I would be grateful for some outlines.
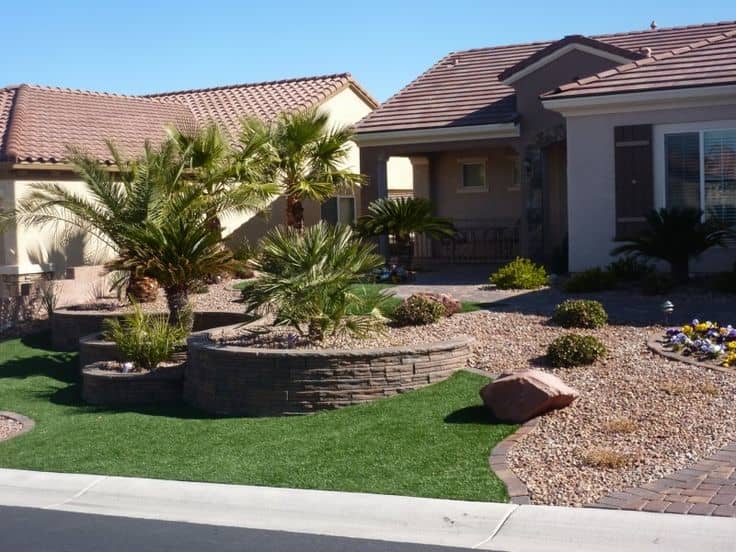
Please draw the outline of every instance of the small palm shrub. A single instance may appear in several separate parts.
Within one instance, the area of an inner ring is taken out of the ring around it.
[[[617,282],[636,282],[640,281],[649,273],[653,271],[653,267],[649,264],[632,255],[626,255],[618,258],[607,265],[607,272],[611,274]]]
[[[613,289],[616,283],[615,276],[610,272],[603,270],[599,267],[595,267],[573,275],[566,283],[564,287],[565,291],[572,293],[582,293],[603,291]]]
[[[651,272],[642,279],[641,286],[642,292],[647,295],[662,295],[670,292],[675,286],[675,280],[668,274],[657,272]]]
[[[171,325],[165,315],[144,313],[140,306],[135,305],[133,312],[121,320],[115,319],[108,319],[104,321],[104,334],[105,338],[114,342],[126,358],[133,362],[136,367],[148,371],[155,370],[159,364],[169,359],[178,347],[182,345],[188,333],[182,325]]]
[[[544,267],[537,265],[529,259],[518,257],[515,260],[502,267],[490,276],[490,282],[500,289],[536,289],[548,285],[549,281],[549,277]]]
[[[640,234],[614,249],[611,254],[630,254],[650,259],[660,259],[670,263],[672,280],[682,283],[689,279],[689,260],[696,258],[711,247],[724,244],[726,233],[722,224],[714,219],[702,220],[703,213],[697,209],[689,208],[673,208],[651,211],[647,216],[647,226]]]
[[[604,355],[606,351],[605,347],[597,338],[593,336],[574,334],[567,334],[557,338],[548,346],[547,353],[547,358],[550,364],[555,367],[571,367],[591,364]]]
[[[556,306],[552,318],[554,322],[565,328],[575,327],[580,328],[597,328],[607,324],[608,316],[603,306],[600,302],[592,300],[576,300],[570,299],[564,301]]]
[[[437,322],[447,314],[445,306],[440,302],[428,297],[420,295],[412,295],[403,301],[394,312],[393,318],[398,324],[404,326],[415,325],[425,325]]]
[[[252,265],[261,275],[249,282],[242,292],[247,312],[254,314],[260,312],[273,314],[277,325],[288,325],[312,341],[320,341],[329,336],[345,333],[361,336],[385,330],[385,320],[380,312],[380,302],[385,299],[382,295],[361,293],[356,291],[369,273],[383,265],[383,259],[374,253],[374,246],[360,240],[348,225],[333,226],[321,222],[302,231],[294,228],[278,227],[268,233],[260,243],[260,254]]]

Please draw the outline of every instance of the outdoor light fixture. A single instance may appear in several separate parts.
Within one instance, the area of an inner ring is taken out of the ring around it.
[[[674,305],[671,301],[667,300],[661,305],[661,310],[665,317],[665,321],[669,326],[669,320],[674,310]]]

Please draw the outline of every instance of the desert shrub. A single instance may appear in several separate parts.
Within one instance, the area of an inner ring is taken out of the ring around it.
[[[243,240],[236,244],[229,246],[233,257],[233,263],[232,276],[241,279],[248,279],[254,277],[254,272],[249,264],[256,258],[258,251],[256,247],[252,245],[249,241]]]
[[[557,338],[548,346],[547,353],[548,360],[552,366],[559,367],[569,367],[587,365],[591,364],[596,360],[605,354],[606,349],[602,343],[596,338],[592,336],[573,334],[567,334]]]
[[[412,295],[406,299],[398,306],[394,312],[393,317],[398,324],[403,326],[414,325],[424,325],[434,323],[440,320],[447,312],[445,307],[441,302],[425,296],[419,295]]]
[[[580,299],[574,300],[570,299],[564,301],[556,306],[555,310],[552,317],[553,322],[567,328],[571,327],[586,328],[597,328],[607,324],[608,316],[603,306],[600,302],[592,300],[584,300]]]
[[[633,255],[624,255],[609,263],[606,269],[608,273],[612,275],[616,282],[638,282],[647,274],[653,271],[653,266]]]
[[[575,293],[597,292],[612,289],[615,287],[616,282],[613,274],[598,267],[595,267],[573,275],[566,283],[564,288],[566,292]]]
[[[618,469],[631,464],[636,458],[631,454],[604,447],[593,447],[581,452],[581,458],[585,465],[597,468],[614,469]]]
[[[374,253],[374,246],[360,240],[349,226],[343,225],[336,226],[320,223],[301,231],[293,228],[276,227],[261,240],[259,256],[253,262],[253,266],[260,274],[259,278],[249,280],[243,291],[243,298],[248,314],[269,313],[274,315],[275,324],[291,326],[299,333],[313,341],[321,341],[327,336],[344,333],[360,336],[385,330],[385,321],[380,312],[380,302],[386,299],[380,295],[355,292],[366,275],[383,265],[383,259]]]
[[[648,295],[661,295],[669,292],[674,288],[675,282],[673,278],[668,274],[656,272],[651,272],[644,277],[641,284],[642,292]]]
[[[490,282],[500,289],[536,289],[548,285],[549,281],[549,277],[544,267],[537,265],[529,259],[519,257],[502,267],[490,276]]]
[[[155,370],[160,363],[169,359],[178,347],[182,344],[188,333],[183,325],[171,325],[165,315],[146,313],[136,304],[132,313],[121,320],[115,319],[107,319],[104,323],[104,336],[115,343],[126,358],[134,363],[136,367],[146,370]]]

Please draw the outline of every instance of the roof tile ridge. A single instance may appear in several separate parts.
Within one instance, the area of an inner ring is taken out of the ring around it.
[[[92,97],[117,98],[121,99],[137,101],[145,103],[166,103],[158,98],[149,98],[144,96],[103,91],[99,91],[93,90],[59,86],[37,84],[33,83],[23,83],[15,88],[25,87],[30,90],[37,90],[42,91],[80,95]],[[170,105],[170,101],[166,104]]]
[[[351,73],[347,72],[338,73],[298,77],[284,79],[244,83],[239,83],[209,87],[170,91],[140,95],[138,97],[151,99],[164,96],[169,97],[179,95],[232,89],[239,88],[245,88],[259,86],[284,84],[288,83],[336,79],[352,79]]]
[[[664,31],[695,29],[700,29],[708,27],[713,27],[729,25],[736,25],[736,20],[722,20],[724,21],[711,22],[669,27],[658,27],[654,30],[650,29],[645,29],[612,33],[608,33],[596,35],[590,35],[590,37],[599,40],[605,37],[618,37],[630,35],[654,33],[660,33]]]
[[[20,158],[21,140],[21,132],[23,121],[23,115],[25,111],[25,98],[27,91],[30,87],[28,84],[21,84],[16,87],[6,126],[6,131],[4,143],[5,157],[9,160],[15,162]]]

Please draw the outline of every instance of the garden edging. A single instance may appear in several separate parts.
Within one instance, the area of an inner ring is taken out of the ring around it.
[[[22,426],[20,430],[12,434],[4,440],[8,440],[17,437],[30,431],[35,427],[35,421],[32,419],[20,414],[14,412],[8,411],[0,411],[0,417],[3,417],[11,419],[18,423]]]
[[[663,343],[661,334],[655,334],[653,333],[648,336],[646,344],[648,349],[668,359],[720,372],[733,374],[735,370],[710,363],[691,359],[679,353],[666,349]]]
[[[513,471],[510,466],[508,459],[508,453],[513,446],[524,437],[536,428],[539,422],[539,417],[530,420],[521,425],[515,432],[499,443],[492,450],[488,460],[491,471],[506,485],[510,503],[521,505],[531,504],[531,497],[527,486]]]
[[[472,338],[465,337],[419,345],[355,350],[325,349],[276,349],[254,348],[218,343],[210,338],[211,334],[231,330],[226,327],[197,333],[188,338],[188,353],[184,389],[184,400],[193,406],[214,414],[257,416],[299,414],[368,402],[419,388],[445,379],[465,365],[470,357]]]

